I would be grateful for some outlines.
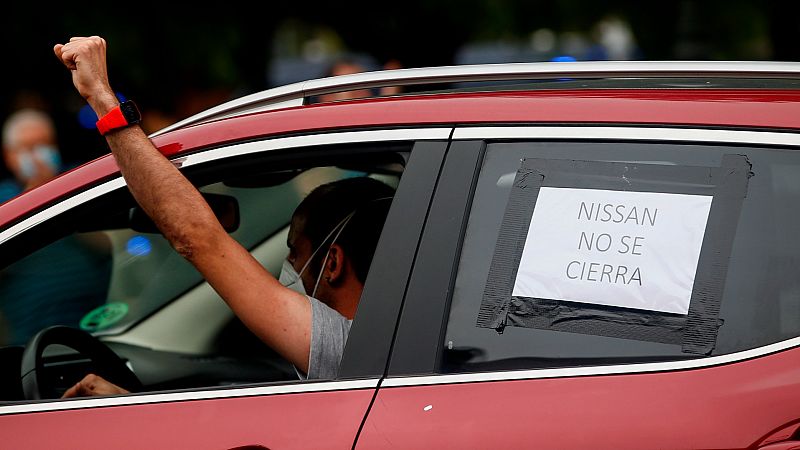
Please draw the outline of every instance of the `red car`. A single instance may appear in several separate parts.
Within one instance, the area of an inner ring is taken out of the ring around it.
[[[472,66],[368,73],[311,81],[258,93],[214,108],[154,134],[153,141],[205,194],[233,236],[275,275],[286,255],[286,234],[292,210],[313,187],[335,179],[370,175],[397,188],[368,276],[337,379],[299,382],[292,368],[246,330],[197,272],[172,249],[133,202],[110,154],[87,164],[0,206],[0,442],[3,448],[693,448],[800,448],[800,139],[800,65],[787,63],[682,63],[623,62]],[[113,374],[137,389],[130,395],[60,400],[60,394],[88,372]],[[423,84],[429,91],[335,102],[317,102],[325,93]]]

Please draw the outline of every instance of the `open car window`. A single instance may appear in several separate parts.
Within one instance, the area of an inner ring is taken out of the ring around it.
[[[0,312],[4,322],[1,345],[24,345],[36,331],[50,325],[65,325],[108,334],[122,331],[149,315],[199,283],[203,278],[189,263],[177,254],[160,234],[138,232],[129,227],[71,234],[48,245],[12,264],[0,273]],[[223,194],[234,197],[238,202],[240,217],[238,229],[230,234],[243,246],[251,250],[288,226],[293,211],[305,195],[317,185],[347,177],[364,176],[363,172],[350,171],[331,167],[318,167],[303,172],[280,185],[264,187],[232,187],[223,182],[214,183],[201,188],[201,192]],[[284,255],[277,254],[264,263],[271,272],[277,276]]]
[[[117,190],[78,211],[54,218],[46,228],[49,234],[36,236],[53,241],[16,259],[0,270],[0,348],[22,347],[36,332],[53,325],[63,325],[88,331],[98,337],[127,361],[148,391],[297,379],[292,368],[247,330],[192,266],[175,252],[162,236],[143,226],[128,193]],[[276,277],[288,252],[286,238],[292,213],[305,196],[319,185],[351,177],[372,177],[396,189],[405,162],[401,155],[391,151],[363,164],[346,164],[347,157],[338,158],[343,164],[333,164],[328,160],[281,163],[280,170],[269,164],[228,163],[215,172],[206,166],[190,175],[204,195],[234,200],[238,212],[231,235]],[[75,361],[57,345],[44,355],[64,367],[57,390],[63,391],[92,369],[82,361]],[[0,389],[0,401],[21,399],[16,393]],[[19,370],[11,360],[3,362],[9,371]]]

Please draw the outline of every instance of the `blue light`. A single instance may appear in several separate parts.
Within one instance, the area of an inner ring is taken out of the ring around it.
[[[551,62],[574,62],[577,60],[573,57],[568,55],[564,55],[560,56],[552,57]]]
[[[80,109],[78,113],[78,119],[79,123],[83,128],[88,129],[95,129],[98,118],[96,114],[91,107],[87,104]],[[116,97],[118,98],[120,102],[124,102],[128,99],[120,93],[116,93]]]
[[[97,128],[95,124],[98,119],[96,114],[88,104],[81,108],[78,114],[78,120],[81,126],[86,129],[92,129]]]
[[[152,249],[152,245],[148,238],[141,236],[136,235],[130,238],[127,242],[126,246],[126,250],[130,255],[135,256],[145,256],[149,254]]]

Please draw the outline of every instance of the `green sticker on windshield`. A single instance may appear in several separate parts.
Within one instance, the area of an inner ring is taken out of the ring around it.
[[[89,331],[98,331],[106,328],[118,322],[125,317],[129,310],[128,304],[123,303],[109,303],[94,309],[82,318],[79,325],[82,330]]]

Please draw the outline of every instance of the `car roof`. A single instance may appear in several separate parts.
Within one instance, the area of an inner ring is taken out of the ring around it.
[[[204,111],[154,133],[158,135],[191,125],[243,114],[303,105],[323,94],[338,92],[389,87],[400,87],[404,90],[421,85],[438,85],[456,83],[529,81],[598,80],[623,78],[629,86],[636,80],[674,77],[686,79],[693,79],[788,80],[797,86],[800,64],[788,62],[752,62],[658,61],[587,61],[564,63],[519,63],[472,65],[420,68],[367,72],[310,80],[270,89],[242,97]]]
[[[292,133],[313,133],[346,129],[363,129],[382,127],[411,127],[489,124],[608,124],[717,127],[743,129],[800,130],[800,89],[647,88],[627,89],[623,88],[531,89],[516,87],[512,89],[487,91],[485,85],[474,91],[407,95],[305,105],[309,95],[339,89],[386,84],[395,79],[377,71],[371,75],[359,74],[333,78],[349,78],[335,83],[329,79],[317,80],[320,87],[299,89],[296,100],[287,101],[287,93],[293,89],[279,88],[284,95],[261,93],[246,97],[210,110],[152,135],[154,144],[169,157],[229,143]],[[0,226],[4,226],[31,212],[42,208],[75,191],[114,176],[120,171],[110,154],[71,170],[42,186],[0,205]],[[651,76],[662,76],[758,78],[796,80],[800,71],[800,65],[791,63],[745,63],[704,64],[705,72],[699,63],[656,63]],[[594,77],[612,72],[618,77],[629,64],[568,64],[573,72],[565,71],[559,62],[557,71],[552,63],[542,76],[571,77],[589,76]],[[541,72],[540,65],[522,64],[513,72],[513,77],[530,78],[534,66]],[[443,68],[440,79],[470,79],[452,74],[450,68]],[[492,69],[507,79],[511,76],[499,68]],[[643,74],[643,64],[633,64],[640,68],[630,73]],[[432,78],[419,76],[417,80]],[[294,105],[298,98],[302,104]]]

